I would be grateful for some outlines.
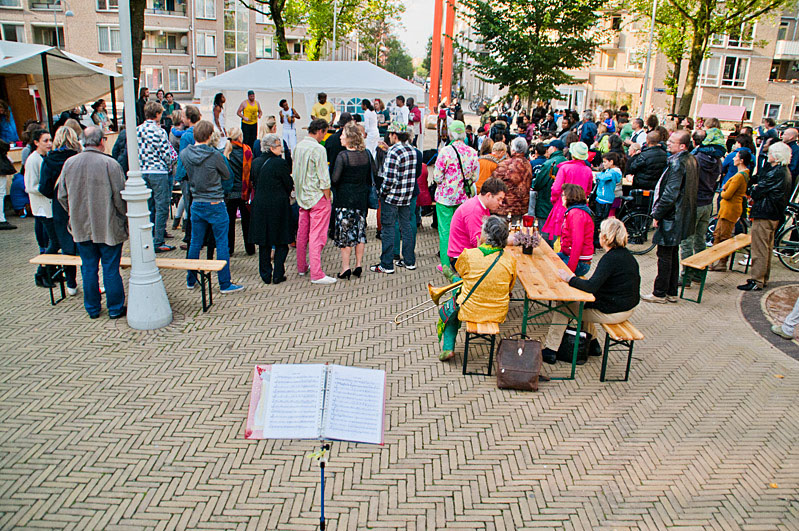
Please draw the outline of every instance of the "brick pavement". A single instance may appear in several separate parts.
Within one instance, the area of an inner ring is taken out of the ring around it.
[[[315,529],[319,512],[318,470],[306,456],[314,444],[294,441],[247,441],[242,438],[254,363],[328,362],[384,369],[388,372],[387,434],[385,447],[334,442],[326,492],[329,529],[659,529],[671,526],[717,529],[799,529],[799,366],[749,327],[739,309],[741,274],[712,274],[702,304],[641,306],[632,320],[648,337],[638,345],[629,383],[599,383],[599,358],[578,369],[576,381],[544,383],[536,394],[497,390],[494,379],[460,376],[461,340],[454,363],[439,363],[432,321],[423,319],[397,329],[391,321],[396,312],[423,299],[425,282],[443,283],[433,270],[438,247],[427,218],[419,239],[419,270],[379,277],[367,271],[362,279],[316,288],[290,268],[289,281],[278,286],[260,285],[255,258],[237,254],[232,261],[233,278],[247,285],[245,293],[217,297],[210,313],[200,312],[198,292],[187,292],[180,272],[163,272],[175,319],[169,327],[153,332],[131,331],[124,321],[88,320],[79,297],[50,307],[46,290],[34,288],[28,259],[36,252],[31,220],[14,220],[21,229],[0,234],[3,285],[0,289],[0,528],[137,529]],[[652,286],[654,255],[640,258],[645,290]],[[521,308],[515,304],[502,332],[518,331]],[[329,246],[323,255],[328,273],[336,271],[337,252]],[[378,261],[379,242],[367,244],[367,265]],[[777,263],[775,281],[797,279]],[[612,371],[623,370],[617,358]]]

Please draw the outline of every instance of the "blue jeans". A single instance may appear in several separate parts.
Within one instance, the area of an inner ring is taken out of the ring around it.
[[[576,276],[582,276],[587,274],[590,269],[590,262],[586,261],[579,261],[577,266],[574,272]],[[558,256],[564,261],[567,265],[569,261],[569,255],[561,252],[557,252]]]
[[[413,232],[414,236],[414,242],[416,237],[417,229],[417,220],[420,219],[417,215],[416,208],[416,204],[417,198],[413,198],[410,205],[410,209],[411,214],[410,221],[410,227]],[[394,241],[397,242],[401,242],[401,235],[399,225],[399,221],[395,222]],[[399,243],[395,244],[395,245],[395,255],[401,255]]]
[[[415,232],[411,227],[411,205],[401,206],[392,205],[382,200],[381,201],[381,221],[382,225],[386,230],[381,231],[382,241],[381,266],[385,269],[394,269],[393,257],[395,253],[394,232],[391,228],[399,221],[402,243],[403,259],[407,265],[415,265]]]
[[[88,241],[75,243],[82,261],[81,272],[83,280],[84,302],[85,309],[90,316],[98,316],[101,309],[101,295],[99,289],[99,263],[102,262],[104,287],[106,292],[106,299],[109,315],[114,316],[120,314],[125,302],[125,296],[123,282],[119,271],[122,248],[122,244],[111,246],[104,244]]]
[[[228,238],[229,220],[227,210],[224,202],[220,200],[218,203],[202,202],[194,200],[191,205],[191,222],[192,226],[191,241],[188,252],[188,259],[199,259],[200,252],[206,233],[210,227],[215,239],[217,259],[226,261],[226,265],[218,274],[220,289],[225,289],[231,285],[231,277],[229,265],[229,257]],[[196,282],[196,271],[188,271],[187,276],[187,285],[193,286]]]
[[[155,248],[164,245],[167,220],[169,213],[169,209],[171,198],[172,187],[170,177],[168,173],[149,173],[143,172],[142,177],[152,192],[148,200],[148,206],[150,213],[150,220],[154,224],[153,231],[153,237]]]

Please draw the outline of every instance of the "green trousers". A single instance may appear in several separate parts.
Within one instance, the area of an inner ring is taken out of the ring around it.
[[[442,337],[442,350],[454,351],[456,340],[458,332],[461,326],[461,323],[456,316],[452,316],[444,326]]]
[[[439,237],[439,241],[440,259],[442,267],[448,268],[450,267],[450,263],[448,255],[448,242],[449,238],[451,221],[457,206],[449,206],[438,203],[436,205],[436,213],[438,225]]]

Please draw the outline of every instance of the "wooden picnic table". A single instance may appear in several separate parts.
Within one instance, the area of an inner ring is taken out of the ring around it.
[[[525,291],[522,330],[525,335],[528,324],[545,324],[551,326],[552,322],[546,322],[540,319],[550,313],[556,312],[566,316],[569,322],[576,321],[576,337],[572,361],[571,373],[569,377],[550,377],[556,380],[570,380],[575,378],[577,356],[584,304],[595,301],[594,295],[572,287],[558,276],[558,269],[569,268],[542,238],[540,245],[534,249],[532,256],[523,254],[521,248],[508,245],[507,250],[512,253],[517,262],[517,274]],[[579,303],[579,309],[576,317],[568,310],[568,303]],[[530,316],[530,304],[536,307],[537,312]]]

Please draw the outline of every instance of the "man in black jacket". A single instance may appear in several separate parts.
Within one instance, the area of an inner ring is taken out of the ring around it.
[[[706,234],[713,209],[713,199],[717,183],[721,174],[722,161],[710,150],[701,147],[707,132],[703,130],[698,130],[693,133],[694,146],[699,146],[692,153],[696,159],[698,168],[698,186],[696,200],[696,217],[692,235],[683,240],[680,245],[680,258],[683,260],[706,249]],[[686,287],[690,287],[693,279],[689,271],[684,268],[681,283]]]
[[[750,279],[744,284],[737,287],[740,291],[758,291],[764,288],[769,278],[775,233],[784,216],[785,209],[789,201],[791,177],[788,169],[792,153],[790,147],[781,141],[770,145],[768,152],[768,163],[757,175],[751,188],[751,197],[753,202],[751,210],[752,226],[751,231],[752,241],[751,248],[752,266],[750,272]]]
[[[660,142],[660,136],[658,132],[654,131],[646,135],[647,141],[641,152],[630,160],[627,166],[627,174],[633,175],[633,189],[653,190],[662,175],[667,163],[668,156],[666,150]]]
[[[658,270],[652,293],[642,297],[643,301],[658,303],[677,302],[679,266],[678,247],[681,241],[693,234],[696,215],[696,197],[698,185],[698,172],[696,159],[688,150],[691,144],[690,133],[681,130],[671,134],[667,144],[670,155],[666,170],[656,186],[652,215],[655,220],[656,229],[652,240],[657,244]]]

